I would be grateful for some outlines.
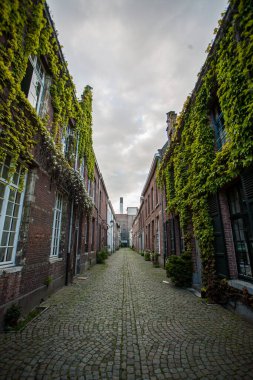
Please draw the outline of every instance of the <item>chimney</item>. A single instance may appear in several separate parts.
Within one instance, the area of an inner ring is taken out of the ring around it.
[[[166,129],[169,142],[170,142],[173,134],[175,130],[175,127],[177,115],[175,112],[176,111],[171,111],[167,113],[167,117],[166,124],[167,122],[167,127]]]
[[[120,197],[120,214],[123,214],[123,197]]]

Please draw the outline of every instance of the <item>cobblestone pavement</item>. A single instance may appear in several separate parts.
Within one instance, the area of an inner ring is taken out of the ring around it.
[[[86,380],[106,379],[149,380],[174,379],[253,379],[253,326],[230,312],[217,305],[208,306],[186,290],[178,289],[163,282],[166,278],[164,269],[153,268],[151,262],[145,262],[141,256],[127,249],[122,249],[109,258],[106,265],[97,265],[88,272],[88,280],[77,279],[73,285],[60,290],[44,303],[50,307],[21,332],[13,334],[0,334],[0,379],[81,379]]]

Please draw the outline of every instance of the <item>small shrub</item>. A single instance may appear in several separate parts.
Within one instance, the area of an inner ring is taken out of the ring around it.
[[[150,255],[150,253],[148,252],[146,252],[145,251],[144,256],[145,261],[150,261],[151,260]]]
[[[107,249],[103,248],[105,249],[103,249],[97,253],[96,260],[97,263],[99,264],[103,264],[108,257],[108,254]]]
[[[159,266],[159,254],[155,252],[153,253],[152,254],[152,262],[154,267],[158,268]]]
[[[192,280],[192,263],[191,258],[189,254],[184,254],[180,256],[173,255],[171,256],[167,259],[165,269],[166,269],[167,277],[171,278],[172,281],[176,286],[183,287],[191,286]]]
[[[142,257],[143,255],[144,257],[144,252],[143,251],[140,253]]]
[[[21,314],[21,308],[18,304],[14,304],[9,308],[8,308],[4,317],[4,321],[5,327],[9,327],[13,328],[13,327],[17,326],[19,318],[20,318]]]
[[[45,279],[44,284],[44,286],[45,284],[48,288],[49,286],[52,282],[52,278],[53,277],[49,276]]]

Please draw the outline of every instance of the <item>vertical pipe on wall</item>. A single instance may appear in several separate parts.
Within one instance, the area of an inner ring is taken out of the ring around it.
[[[66,267],[65,281],[65,285],[68,285],[69,281],[68,275],[70,267],[70,260],[71,252],[72,234],[72,230],[73,218],[73,214],[74,204],[72,200],[71,202],[70,219],[69,229],[68,244],[67,254]]]

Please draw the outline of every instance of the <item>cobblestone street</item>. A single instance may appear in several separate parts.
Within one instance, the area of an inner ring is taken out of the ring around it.
[[[164,269],[153,268],[151,262],[145,262],[141,256],[127,249],[121,249],[107,260],[106,265],[97,265],[87,272],[87,279],[76,279],[74,284],[59,291],[43,304],[50,307],[21,332],[0,335],[0,379],[129,379],[253,379],[253,326],[218,305],[208,306],[186,290],[178,289],[163,282],[166,278]]]

